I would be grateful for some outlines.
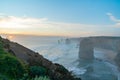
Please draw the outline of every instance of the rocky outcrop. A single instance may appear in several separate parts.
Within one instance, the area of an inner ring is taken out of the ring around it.
[[[70,44],[71,43],[70,39],[67,38],[65,41],[66,44]]]
[[[80,42],[80,44],[79,48],[80,46],[79,51],[79,59],[87,60],[91,60],[94,59],[94,54],[93,56],[94,52],[94,48],[98,48],[111,50],[117,53],[116,57],[114,57],[114,62],[117,63],[115,64],[119,66],[120,69],[120,62],[119,64],[120,58],[120,37],[85,37],[87,38],[83,38]]]
[[[117,53],[118,53],[115,58],[116,59],[114,59],[116,63],[119,67],[120,69],[120,41],[117,41]]]
[[[79,59],[86,60],[93,60],[94,58],[94,54],[93,56],[94,52],[93,49],[94,49],[92,41],[88,38],[85,38],[85,39],[81,41],[79,49]]]
[[[68,70],[61,65],[52,63],[52,62],[46,59],[41,55],[23,46],[17,43],[9,41],[10,40],[4,39],[1,38],[3,43],[4,43],[4,50],[10,53],[23,61],[27,64],[31,66],[42,66],[46,68],[47,70],[48,68],[48,74],[52,80],[82,80],[80,79],[75,79]]]
[[[116,47],[117,43],[118,40],[119,42],[120,38],[120,37],[89,37],[89,39],[91,39],[95,48],[98,48],[110,50],[117,51],[116,48],[117,50],[117,45]]]

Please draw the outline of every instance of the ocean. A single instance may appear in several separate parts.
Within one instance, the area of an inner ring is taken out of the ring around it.
[[[83,79],[81,80],[120,80],[120,73],[117,68],[117,66],[107,61],[111,56],[115,56],[116,53],[102,49],[95,49],[94,52],[95,52],[94,55],[97,59],[95,59],[92,63],[86,62],[80,62],[78,59],[79,46],[80,42],[78,41],[72,41],[72,39],[69,43],[65,41],[68,39],[65,37],[58,37],[40,36],[35,36],[11,35],[3,35],[1,36],[9,39],[14,42],[16,42],[23,45],[28,48],[36,52],[37,52],[54,63],[58,63],[61,64],[67,68],[75,77],[79,77]],[[78,64],[88,64],[85,66],[81,66]],[[100,60],[97,60],[98,59]]]

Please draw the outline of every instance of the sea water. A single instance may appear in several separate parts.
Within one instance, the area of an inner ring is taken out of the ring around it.
[[[120,80],[120,74],[116,66],[108,62],[107,60],[109,56],[106,55],[108,51],[96,49],[93,51],[95,52],[94,55],[97,59],[96,59],[91,63],[92,62],[87,62],[85,61],[81,62],[78,60],[79,46],[79,41],[77,42],[74,41],[69,43],[70,44],[66,44],[66,38],[64,37],[54,37],[36,36],[25,36],[21,35],[17,36],[14,35],[10,40],[21,44],[28,48],[34,50],[32,51],[38,52],[46,58],[53,62],[53,63],[57,63],[61,64],[66,67],[69,71],[71,71],[74,76],[82,78],[82,80]],[[80,64],[85,64],[85,66],[81,66]],[[3,37],[8,37],[5,35],[3,35]],[[113,56],[115,54],[114,52]],[[108,52],[109,54],[109,51]],[[100,60],[97,60],[98,59]]]

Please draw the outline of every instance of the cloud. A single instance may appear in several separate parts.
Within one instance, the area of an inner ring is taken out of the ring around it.
[[[22,16],[24,17],[11,16],[1,15],[0,18],[0,33],[13,34],[24,34],[41,35],[47,35],[64,36],[91,36],[95,35],[106,34],[107,31],[109,36],[109,32],[111,34],[110,28],[113,28],[112,25],[91,25],[87,24],[73,23],[57,22],[49,20],[46,18],[37,18]],[[113,15],[109,14],[107,14],[111,16]]]
[[[27,28],[29,27],[29,29],[31,25],[35,25],[36,26],[35,24],[43,24],[46,20],[47,22],[47,18],[37,18],[39,19],[35,18],[24,17],[20,17],[10,16],[2,15],[0,18],[0,27],[7,28],[14,28],[12,29],[19,28],[24,28],[22,29]]]
[[[112,14],[113,13],[107,13],[107,15],[111,18],[109,19],[116,23],[115,25],[119,27],[120,27],[120,19],[116,19]]]

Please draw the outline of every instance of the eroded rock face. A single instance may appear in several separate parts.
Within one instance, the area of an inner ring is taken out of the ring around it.
[[[119,52],[115,59],[115,62],[117,66],[119,66],[120,69],[120,54]]]
[[[93,60],[94,58],[94,49],[93,42],[88,38],[83,39],[80,43],[79,54],[79,59],[86,60]]]
[[[115,60],[115,62],[119,67],[120,69],[120,41],[115,42],[118,43],[115,45],[117,45],[116,49],[117,47],[117,54],[114,60]]]

